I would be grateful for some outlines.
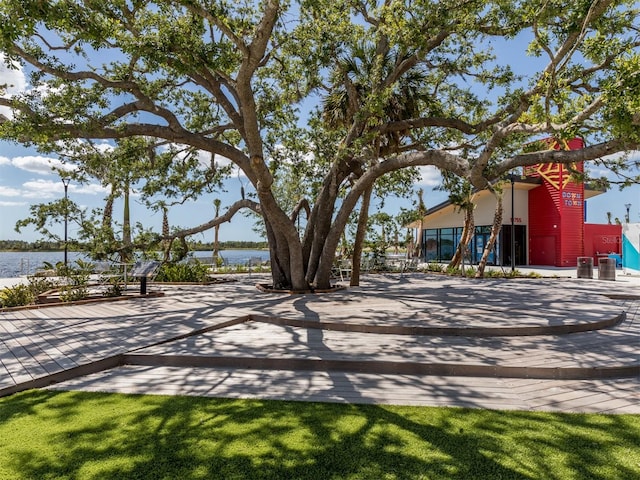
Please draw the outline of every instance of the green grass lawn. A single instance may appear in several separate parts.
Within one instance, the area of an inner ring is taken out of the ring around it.
[[[627,479],[640,478],[640,415],[595,415],[516,412],[444,408],[351,405],[295,402],[222,400],[194,397],[143,396],[70,392],[31,391],[0,399],[0,479],[342,479]]]

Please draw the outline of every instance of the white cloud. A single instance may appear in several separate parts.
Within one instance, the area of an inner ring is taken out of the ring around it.
[[[434,187],[438,186],[442,184],[442,177],[440,171],[436,167],[432,166],[424,166],[419,168],[421,177],[417,184],[428,187]]]
[[[586,166],[585,171],[587,171],[591,177],[597,178],[602,177],[607,177],[611,176],[611,171],[607,169],[594,167],[595,166]]]
[[[94,143],[93,145],[95,149],[102,153],[109,152],[113,150],[114,150],[114,145],[111,144],[106,142],[102,142],[100,143]]]
[[[198,150],[197,155],[199,165],[204,168],[209,168],[212,163],[212,155],[209,151]],[[213,160],[214,163],[218,166],[226,166],[232,163],[230,159],[219,154],[215,154]],[[179,149],[187,147],[181,144],[173,144],[173,146]],[[178,158],[185,158],[186,154],[185,152],[181,152],[178,156]],[[169,145],[162,150],[169,150]]]
[[[640,151],[634,150],[627,152],[619,152],[606,156],[602,157],[603,160],[609,160],[611,161],[627,156],[627,160],[631,161],[635,161],[640,160]]]
[[[21,67],[16,65],[10,68],[7,61],[2,53],[0,53],[0,92],[5,98],[9,98],[16,94],[23,92],[26,88],[26,79]],[[8,118],[12,118],[12,114],[10,109],[0,105],[0,114],[2,114]]]
[[[55,142],[61,155],[73,156],[77,156],[80,152],[93,153],[96,151],[102,153],[109,152],[114,149],[114,145],[105,141],[101,141],[98,143],[90,142],[83,139],[74,139],[71,141],[68,140]]]
[[[7,165],[11,164],[11,163],[10,159],[6,157],[0,156],[0,165]]]
[[[21,192],[21,191],[17,189],[12,187],[0,186],[0,196],[7,197],[12,197],[19,196]]]
[[[609,169],[602,166],[595,165],[591,162],[585,162],[585,170],[591,177],[596,178],[604,177],[610,180],[617,180],[620,178],[616,174]],[[640,151],[632,151],[628,152],[620,152],[601,158],[606,161],[615,161],[621,158],[626,158],[626,163],[631,166],[635,162],[640,161]],[[640,170],[636,168],[632,167],[628,173],[631,177],[640,174]]]
[[[44,201],[59,197],[64,190],[63,182],[55,182],[48,180],[37,179],[25,182],[22,186],[23,187],[22,196],[25,198],[36,199]]]
[[[69,171],[76,169],[76,167],[71,165],[65,164],[58,159],[41,156],[22,156],[20,157],[15,157],[11,162],[13,166],[22,170],[43,175],[50,175],[55,174],[54,169],[59,169]]]
[[[97,195],[104,195],[108,193],[109,189],[102,186],[96,183],[85,185],[80,185],[76,186],[72,184],[69,185],[69,192],[74,194]]]
[[[3,207],[23,207],[27,205],[29,205],[25,202],[21,202],[5,201],[0,201],[0,206]]]
[[[21,157],[16,157],[11,161],[12,165],[19,169],[27,171],[32,173],[36,173],[45,175],[52,174],[52,170],[54,159],[40,156],[23,156]]]
[[[45,200],[63,197],[64,191],[64,184],[60,181],[56,181],[39,179],[23,182],[23,186],[22,196],[26,198],[40,198]],[[78,185],[71,182],[68,187],[68,195],[103,195],[109,191],[107,189],[98,184]]]

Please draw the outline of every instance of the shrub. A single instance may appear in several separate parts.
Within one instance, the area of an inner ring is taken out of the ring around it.
[[[123,287],[120,283],[120,278],[116,277],[109,278],[107,289],[103,291],[102,295],[105,297],[114,297],[121,296],[123,291]]]
[[[66,266],[59,267],[59,271],[64,272],[65,274],[67,283],[61,287],[60,296],[60,301],[67,302],[81,300],[89,296],[88,285],[91,271],[93,270],[93,265],[89,263],[78,261],[78,267]]]
[[[209,267],[196,260],[197,261],[186,263],[163,264],[156,278],[157,281],[164,282],[204,282],[208,280]]]
[[[500,270],[496,270],[488,269],[484,271],[484,277],[487,278],[504,278],[510,275],[509,273],[504,272]]]
[[[0,305],[3,307],[14,307],[32,304],[35,302],[35,296],[29,285],[23,284],[17,284],[17,285],[0,290]]]
[[[439,263],[435,261],[432,261],[427,264],[426,270],[429,272],[442,273],[443,271],[443,266]]]
[[[29,284],[20,284],[0,290],[0,307],[13,307],[31,305],[37,303],[37,299],[38,295],[56,288],[59,286],[58,282],[46,277],[30,276],[28,278]]]
[[[464,276],[472,278],[475,277],[476,271],[477,270],[473,267],[468,267],[464,272]]]
[[[30,288],[35,296],[58,287],[58,282],[46,277],[32,276],[28,278]]]
[[[65,302],[69,302],[76,301],[84,299],[88,297],[88,289],[86,285],[66,285],[61,288],[59,297],[61,301]]]

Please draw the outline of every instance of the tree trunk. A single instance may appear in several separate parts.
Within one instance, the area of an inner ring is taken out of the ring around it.
[[[102,227],[107,231],[109,236],[112,241],[113,239],[112,223],[113,221],[113,205],[115,197],[115,193],[112,185],[112,190],[107,198],[105,206],[103,213]]]
[[[361,260],[364,240],[366,235],[368,220],[368,215],[370,203],[370,199],[373,191],[373,185],[365,190],[362,196],[362,202],[358,222],[352,257],[352,268],[350,282],[350,286],[359,286]]]
[[[97,260],[104,260],[108,259],[108,252],[113,252],[118,246],[115,239],[113,229],[113,206],[116,194],[113,183],[111,186],[111,191],[107,197],[103,213],[102,223],[100,235],[100,239],[94,246],[94,252]]]
[[[124,188],[124,195],[123,200],[124,200],[123,223],[122,240],[121,263],[129,263],[131,255],[132,242],[131,233],[130,215],[129,194],[129,187],[128,183],[125,183]]]
[[[415,257],[419,257],[420,258],[422,254],[422,249],[423,247],[422,242],[424,218],[422,215],[420,219],[419,229],[417,234],[416,243],[414,247],[414,251],[410,253]]]
[[[308,260],[303,256],[302,247],[294,222],[273,202],[266,206],[263,200],[261,205],[270,248],[273,288],[297,291],[306,291],[310,289],[310,285],[307,281],[305,275]]]
[[[163,212],[162,233],[162,237],[167,238],[170,232],[168,216],[168,210],[166,206],[163,206]],[[162,240],[162,247],[164,254],[164,261],[166,262],[170,261],[170,257],[171,241],[167,240]]]
[[[331,229],[331,222],[340,184],[344,178],[344,175],[335,169],[324,180],[323,187],[317,198],[307,222],[307,228],[302,241],[303,247],[303,255],[307,262],[306,269],[306,277],[309,284],[317,284],[317,272],[326,247],[326,241]],[[327,277],[328,284],[330,273]],[[334,253],[336,252],[332,252],[332,262]]]
[[[215,225],[214,230],[214,240],[212,257],[213,257],[214,264],[217,264],[217,260],[219,255],[219,225]],[[220,200],[216,199],[214,202],[215,210],[215,218],[219,217]]]
[[[272,285],[274,289],[286,289],[291,287],[289,271],[289,258],[288,251],[285,240],[282,236],[276,234],[270,223],[265,218],[265,225],[270,253],[270,258],[272,277]]]
[[[491,191],[496,198],[496,207],[494,215],[494,219],[489,240],[486,245],[480,263],[479,261],[478,269],[475,275],[476,278],[483,278],[484,272],[489,255],[494,246],[502,225],[503,211],[502,196],[502,192],[491,189]]]
[[[471,203],[463,207],[465,214],[465,219],[460,241],[456,249],[456,251],[447,268],[449,270],[456,269],[461,265],[464,255],[473,236],[474,230],[475,229],[473,213],[474,205]]]

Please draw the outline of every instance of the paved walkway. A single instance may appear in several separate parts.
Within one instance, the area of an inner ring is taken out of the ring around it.
[[[640,413],[640,278],[621,278],[615,282],[561,278],[475,281],[423,274],[366,276],[360,287],[324,295],[289,295],[260,293],[253,285],[257,278],[240,277],[238,282],[199,287],[189,286],[163,287],[165,297],[76,306],[53,307],[0,313],[0,395],[57,382],[48,388],[247,398],[423,405],[445,405],[486,408],[623,413]],[[617,294],[614,300],[602,294]]]

